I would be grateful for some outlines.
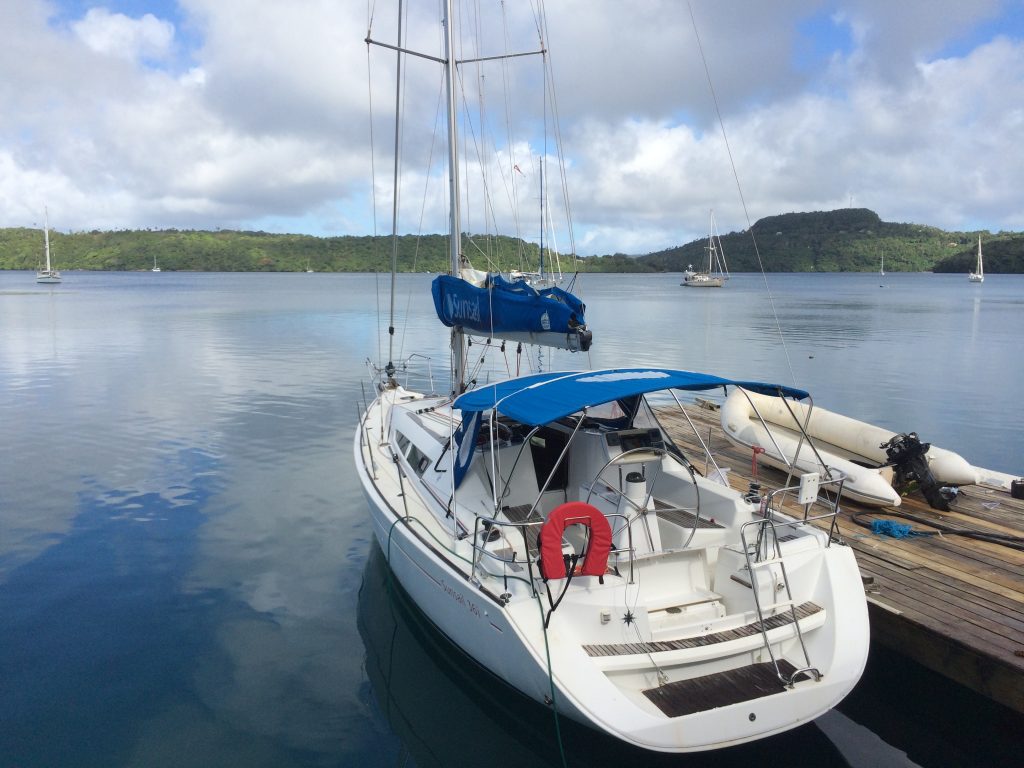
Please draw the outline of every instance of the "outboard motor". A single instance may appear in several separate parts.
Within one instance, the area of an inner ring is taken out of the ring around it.
[[[916,481],[930,506],[941,511],[948,511],[950,507],[946,498],[943,494],[939,483],[932,473],[925,456],[931,444],[921,442],[915,432],[895,434],[889,441],[878,446],[884,449],[889,460],[888,464],[894,468],[893,486],[901,491],[911,483]]]

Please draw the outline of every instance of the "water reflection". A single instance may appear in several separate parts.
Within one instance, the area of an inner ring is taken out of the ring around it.
[[[551,713],[489,680],[389,593],[349,451],[367,358],[378,360],[388,333],[376,315],[383,283],[373,275],[146,274],[79,274],[57,289],[37,290],[30,274],[0,273],[0,424],[0,746],[0,765],[288,766],[391,765],[408,757],[423,765],[560,765]],[[818,394],[820,404],[883,424],[897,418],[929,439],[997,469],[1017,465],[1024,452],[1020,411],[990,405],[1012,401],[1023,372],[1016,350],[1024,331],[1020,282],[1002,287],[995,277],[965,304],[960,280],[894,279],[889,297],[871,296],[855,277],[817,283],[798,276],[770,277],[778,285],[783,328],[818,322],[800,313],[822,315],[817,331],[790,347],[797,380]],[[577,368],[644,363],[787,381],[789,375],[759,280],[745,275],[716,297],[683,290],[671,276],[584,275],[585,300],[599,340],[592,354],[545,353],[547,368]],[[845,732],[856,745],[873,740],[837,716],[762,745],[689,759],[642,754],[567,722],[563,732],[569,764],[728,765],[807,753],[807,764],[841,765]],[[427,275],[400,277],[397,360],[413,351],[430,355],[439,382],[447,369],[447,337],[434,320]],[[893,741],[913,724],[879,695],[850,717]],[[484,379],[536,364],[512,347],[480,374]],[[841,308],[831,320],[819,286],[828,286]],[[815,343],[831,327],[846,329],[839,345]],[[937,766],[945,749],[923,753]]]

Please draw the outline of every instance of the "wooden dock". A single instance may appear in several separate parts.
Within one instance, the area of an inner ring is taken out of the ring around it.
[[[1024,714],[1024,551],[995,543],[947,533],[899,538],[876,534],[853,521],[855,515],[868,522],[877,518],[913,525],[913,531],[937,531],[937,526],[1024,537],[1024,501],[1013,499],[1008,491],[987,486],[964,486],[952,502],[948,513],[932,509],[918,491],[903,498],[900,508],[869,508],[844,499],[841,508],[838,533],[855,551],[868,598],[872,638],[944,676],[1018,712]],[[686,411],[721,468],[729,467],[728,480],[736,490],[746,490],[752,477],[751,452],[731,445],[720,428],[719,413],[693,404]],[[658,409],[658,417],[679,446],[703,472],[704,452],[677,407]],[[758,479],[764,489],[781,488],[787,479],[785,473],[759,465]],[[899,512],[911,514],[916,520],[896,516]]]

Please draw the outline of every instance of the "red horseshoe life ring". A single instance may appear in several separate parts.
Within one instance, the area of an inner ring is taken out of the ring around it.
[[[603,576],[607,569],[607,563],[612,544],[612,531],[607,519],[596,507],[583,502],[569,502],[559,506],[551,512],[538,534],[538,543],[540,551],[540,571],[545,580],[566,578],[567,574],[562,552],[562,536],[567,525],[576,524],[586,525],[592,531],[582,568],[576,572],[582,575]]]

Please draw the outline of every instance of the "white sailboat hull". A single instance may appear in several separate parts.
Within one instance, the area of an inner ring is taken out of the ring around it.
[[[703,287],[707,288],[716,287],[722,287],[724,283],[723,278],[714,277],[710,277],[702,275],[697,275],[685,281],[681,284],[686,287]]]
[[[558,714],[644,749],[671,753],[716,749],[773,735],[809,721],[833,707],[854,687],[864,668],[869,641],[866,603],[852,550],[833,543],[830,547],[820,530],[802,537],[785,559],[799,601],[811,601],[822,609],[800,622],[811,660],[822,673],[821,680],[805,679],[778,693],[671,717],[650,702],[643,691],[659,688],[659,669],[673,681],[738,670],[769,660],[760,632],[722,642],[707,640],[756,620],[754,613],[730,607],[728,616],[712,618],[705,627],[681,632],[680,649],[595,657],[585,649],[599,643],[611,648],[638,642],[642,625],[645,638],[672,641],[671,627],[652,631],[656,605],[675,605],[672,592],[693,577],[695,563],[713,560],[710,552],[670,552],[638,562],[636,583],[608,574],[603,584],[595,577],[577,576],[545,633],[543,618],[548,602],[516,582],[504,582],[478,570],[472,579],[469,564],[475,557],[468,538],[445,537],[443,518],[410,474],[399,478],[398,469],[379,433],[391,406],[378,399],[368,410],[354,440],[357,470],[371,510],[374,533],[395,578],[429,620],[461,650],[501,679],[541,705],[550,706],[553,697]],[[730,577],[742,570],[742,555],[723,551],[698,579],[709,578],[724,605],[751,602],[750,591]],[[797,634],[790,625],[772,630],[772,646],[779,657],[796,654]],[[626,610],[637,612],[636,622],[623,622]],[[709,482],[701,494],[715,495],[715,484]]]
[[[733,389],[722,408],[721,423],[726,435],[733,443],[750,448],[757,446],[765,450],[757,456],[759,461],[785,471],[794,466],[798,473],[837,471],[845,476],[844,494],[864,504],[875,506],[899,506],[900,497],[891,484],[891,470],[885,467],[888,458],[881,446],[895,436],[894,432],[817,407],[813,409],[805,430],[818,449],[816,455],[800,437],[792,416],[779,399]],[[926,456],[930,469],[938,482],[955,485],[977,484],[978,470],[956,453],[932,445]],[[807,406],[800,403],[788,403],[802,424],[807,416]]]

